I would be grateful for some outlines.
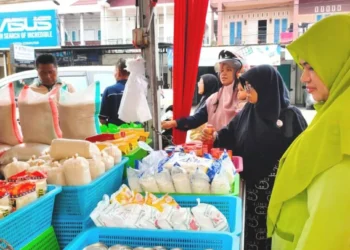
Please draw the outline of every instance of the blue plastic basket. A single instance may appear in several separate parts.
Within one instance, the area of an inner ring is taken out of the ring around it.
[[[34,202],[28,205],[9,215],[0,221],[0,238],[5,240],[15,249],[19,249],[26,245],[46,230],[51,226],[52,216],[54,205],[56,195],[61,192],[61,187],[48,185],[48,193],[44,195]]]
[[[119,164],[115,166],[104,174],[93,181],[90,184],[82,186],[66,186],[62,187],[62,192],[57,198],[54,209],[54,216],[65,216],[69,219],[79,219],[83,220],[88,217],[97,204],[102,198],[104,194],[110,195],[117,190],[121,186],[123,173],[124,169],[124,165],[128,162],[128,158],[124,158]]]
[[[62,249],[66,246],[78,235],[82,232],[92,227],[94,227],[94,224],[92,220],[88,216],[86,219],[82,220],[71,220],[63,218],[55,217],[54,216],[53,221],[52,221],[56,236],[61,249]]]
[[[87,246],[95,243],[100,242],[110,247],[117,244],[126,245],[132,247],[148,247],[163,246],[169,249],[172,248],[180,248],[184,250],[202,250],[206,249],[225,250],[239,250],[239,238],[227,233],[215,233],[203,232],[199,233],[187,231],[173,231],[151,230],[124,229],[108,228],[94,228],[80,234],[77,238],[66,247],[65,250],[73,250],[82,249]]]
[[[198,196],[192,195],[172,195],[176,202],[182,207],[190,207],[190,208],[194,207],[198,204],[197,199],[200,199],[200,202],[210,204],[214,206],[222,213],[223,213],[227,220],[230,228],[230,232],[237,236],[241,235],[242,229],[242,200],[238,197],[228,195],[222,196],[216,196],[202,195]]]

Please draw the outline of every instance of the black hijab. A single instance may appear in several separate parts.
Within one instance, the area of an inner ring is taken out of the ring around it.
[[[206,101],[210,96],[218,91],[219,87],[219,83],[218,79],[215,75],[209,74],[205,74],[201,76],[201,79],[203,79],[204,87],[204,92],[202,95],[202,97],[195,111],[195,112],[199,111],[202,107],[206,105]]]
[[[291,110],[291,116],[296,117],[303,116],[295,107],[289,107],[290,103],[287,89],[280,74],[272,66],[266,65],[260,65],[249,70],[240,77],[240,81],[244,86],[247,82],[258,92],[258,102],[255,104],[247,103],[241,112],[231,121],[227,127],[218,132],[218,140],[215,142],[216,146],[232,149],[235,155],[243,156],[244,168],[242,175],[247,181],[255,181],[267,176],[271,173],[282,155],[299,133],[306,128],[301,125],[293,125],[295,119],[285,120],[285,110]],[[292,128],[292,135],[287,141],[284,131],[285,125]],[[284,126],[281,127],[276,124],[280,118]]]

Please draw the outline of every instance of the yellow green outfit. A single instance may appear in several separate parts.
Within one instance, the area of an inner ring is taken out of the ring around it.
[[[317,115],[309,126],[293,143],[281,159],[268,210],[268,235],[272,237],[272,250],[350,250],[350,15],[343,14],[328,17],[315,24],[302,36],[290,45],[288,49],[296,62],[303,58],[311,66],[330,91],[327,101],[315,105]]]

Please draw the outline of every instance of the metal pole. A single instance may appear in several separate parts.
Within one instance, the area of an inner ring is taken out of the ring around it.
[[[6,53],[3,53],[3,57],[4,71],[4,77],[8,76],[7,75],[7,66]]]
[[[156,73],[156,60],[158,60],[155,55],[155,34],[153,14],[152,8],[150,5],[150,1],[139,0],[140,18],[140,27],[145,28],[149,27],[148,34],[149,46],[143,49],[142,50],[142,55],[146,63],[146,76],[149,81],[148,98],[148,102],[151,110],[153,119],[148,124],[149,130],[151,134],[153,141],[153,148],[156,150],[161,149],[161,138],[157,131],[160,131],[159,109],[158,98],[158,83]]]

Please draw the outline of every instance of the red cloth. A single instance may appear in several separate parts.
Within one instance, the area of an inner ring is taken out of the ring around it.
[[[195,88],[198,70],[198,66],[200,54],[205,28],[205,23],[208,6],[208,0],[175,0],[174,29],[174,51],[173,74],[173,107],[174,119],[189,116],[191,109],[193,96]],[[178,130],[173,130],[173,140],[175,144],[181,144],[185,142],[186,138],[186,133]]]

